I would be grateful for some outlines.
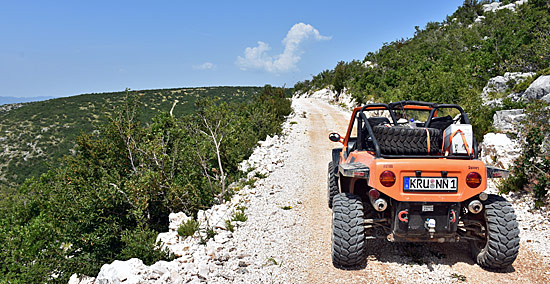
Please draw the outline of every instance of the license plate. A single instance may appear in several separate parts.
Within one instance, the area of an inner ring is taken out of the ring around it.
[[[449,177],[445,178],[441,177],[404,177],[404,183],[403,187],[404,191],[422,191],[429,192],[433,191],[450,192],[456,192],[458,188],[458,177]]]

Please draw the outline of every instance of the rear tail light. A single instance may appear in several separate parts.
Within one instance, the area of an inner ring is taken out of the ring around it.
[[[384,171],[380,176],[380,182],[383,186],[388,187],[390,187],[394,185],[396,180],[396,177],[394,173],[390,171]]]
[[[469,187],[472,188],[476,188],[480,186],[482,182],[482,178],[480,174],[476,172],[471,172],[467,175],[466,180],[466,182]]]

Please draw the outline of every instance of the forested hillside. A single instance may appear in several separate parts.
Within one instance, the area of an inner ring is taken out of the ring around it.
[[[3,150],[0,154],[0,185],[8,185],[15,186],[21,184],[26,178],[37,177],[41,174],[46,172],[49,167],[59,165],[58,160],[67,154],[74,153],[75,147],[75,139],[79,134],[90,133],[99,126],[107,122],[109,115],[122,106],[127,92],[110,93],[88,94],[23,104],[18,108],[7,111],[0,111],[0,146]],[[222,102],[241,102],[249,100],[261,91],[261,87],[206,87],[204,88],[188,88],[153,90],[131,91],[140,99],[140,110],[136,119],[145,123],[149,123],[153,117],[162,112],[169,112],[176,100],[178,101],[173,110],[173,114],[178,117],[195,111],[195,103],[198,99],[219,97]]]
[[[429,22],[424,29],[417,27],[414,37],[386,43],[376,52],[369,52],[364,59],[347,62],[339,62],[333,70],[325,70],[312,78],[296,84],[295,89],[300,92],[314,91],[325,87],[329,87],[340,93],[345,87],[360,104],[370,100],[385,102],[401,100],[417,100],[444,103],[460,103],[470,115],[476,130],[478,140],[489,130],[495,109],[482,104],[480,94],[489,78],[509,72],[538,72],[538,74],[550,74],[550,3],[545,0],[520,1],[516,4],[512,4],[513,9],[484,10],[483,5],[493,1],[468,0],[443,22]],[[506,99],[502,108],[510,108],[517,105]],[[501,1],[501,7],[515,1]]]
[[[161,259],[170,259],[172,255],[155,247],[155,239],[158,233],[167,230],[169,212],[183,212],[193,217],[199,209],[206,209],[231,197],[233,189],[227,187],[242,175],[237,168],[238,163],[249,156],[259,140],[279,132],[281,123],[291,111],[287,90],[267,86],[262,89],[257,88],[241,102],[230,102],[217,98],[206,98],[195,100],[193,114],[182,115],[183,111],[169,113],[172,102],[167,102],[161,113],[153,116],[141,107],[151,103],[138,93],[130,92],[121,96],[119,102],[110,108],[107,122],[97,121],[97,131],[80,135],[75,140],[74,154],[65,156],[61,165],[53,167],[39,178],[30,179],[17,189],[10,188],[0,193],[0,282],[23,283],[66,282],[72,273],[95,275],[103,264],[119,259],[139,258],[149,264]],[[76,113],[80,105],[99,104],[85,100],[79,104],[72,102]],[[65,117],[52,108],[51,113]],[[34,104],[34,109],[47,113]]]

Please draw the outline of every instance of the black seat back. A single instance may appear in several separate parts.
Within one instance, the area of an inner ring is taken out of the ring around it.
[[[384,117],[372,117],[367,119],[371,127],[372,128],[377,125],[384,124],[390,124],[390,122],[388,118]]]
[[[436,117],[432,118],[430,123],[429,126],[430,128],[434,128],[438,129],[442,132],[444,130],[450,125],[453,123],[453,118],[449,115],[442,117]]]

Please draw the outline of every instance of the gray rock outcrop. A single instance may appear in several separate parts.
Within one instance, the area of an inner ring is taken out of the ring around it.
[[[498,131],[505,132],[517,132],[517,127],[520,122],[524,119],[525,115],[523,109],[514,109],[510,110],[506,110],[498,111],[494,114],[493,119],[493,125]]]
[[[495,93],[505,94],[508,96],[512,96],[517,97],[517,94],[506,94],[511,92],[510,89],[510,85],[520,83],[524,81],[535,74],[531,72],[526,73],[516,72],[507,72],[502,76],[497,76],[490,79],[487,84],[483,89],[481,96],[485,104],[492,105],[500,105],[502,101],[502,98],[491,99],[491,95]]]
[[[537,99],[541,99],[547,101],[545,102],[550,102],[550,75],[545,75],[547,76],[541,76],[539,77],[525,90],[524,95],[525,98],[530,100]]]

